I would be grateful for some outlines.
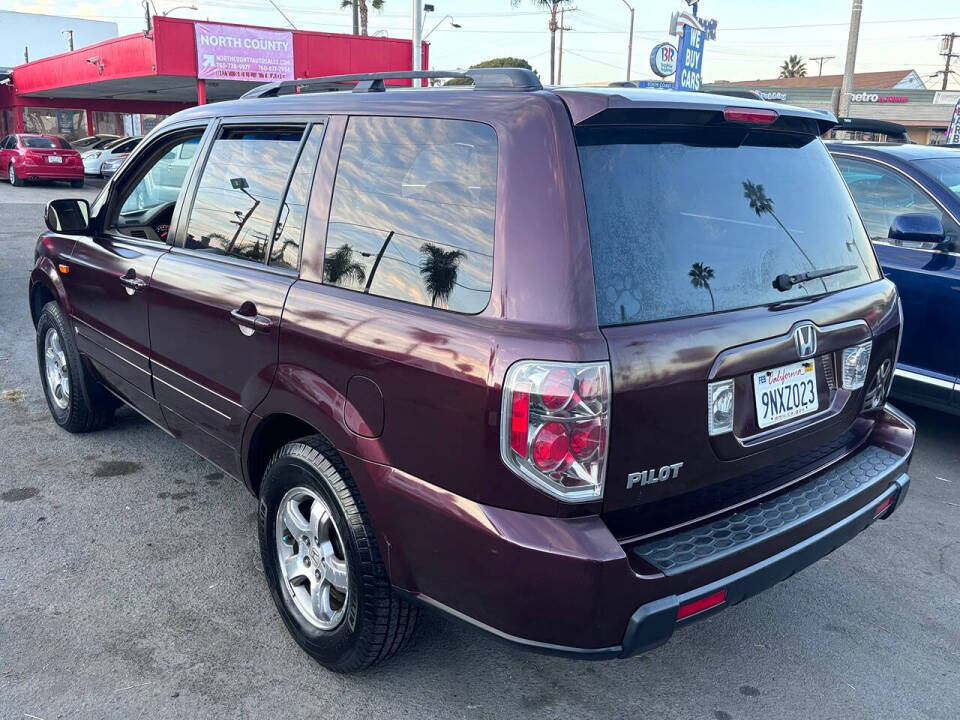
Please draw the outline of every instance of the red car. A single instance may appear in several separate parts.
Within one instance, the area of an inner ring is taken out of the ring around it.
[[[0,144],[0,168],[13,186],[22,186],[25,180],[43,179],[50,180],[65,180],[70,182],[72,187],[78,188],[84,185],[84,171],[80,154],[63,138],[55,135],[33,134],[17,134],[5,136]]]

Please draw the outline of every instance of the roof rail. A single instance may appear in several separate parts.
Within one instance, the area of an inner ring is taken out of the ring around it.
[[[382,92],[386,90],[385,80],[456,78],[467,78],[472,80],[474,89],[482,90],[534,91],[543,89],[539,79],[532,71],[522,68],[477,68],[464,71],[397,71],[330,76],[279,81],[258,86],[243,94],[241,98],[252,98],[275,97],[282,94],[311,92],[340,91],[352,88],[353,92]]]

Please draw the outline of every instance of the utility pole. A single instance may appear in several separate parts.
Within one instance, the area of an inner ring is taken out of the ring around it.
[[[145,24],[145,35],[149,34],[152,29],[152,22],[151,18],[149,0],[142,0],[142,5],[144,10]]]
[[[412,7],[413,16],[412,20],[413,24],[413,31],[412,66],[414,72],[419,72],[422,68],[422,4],[421,0],[413,0]],[[412,86],[416,88],[422,87],[419,78],[412,79]]]
[[[941,49],[940,54],[945,57],[945,69],[934,74],[934,78],[942,73],[943,77],[942,90],[947,90],[949,78],[951,73],[951,62],[954,57],[960,58],[960,54],[953,54],[954,39],[960,38],[960,34],[952,33],[941,35]]]
[[[564,10],[561,8],[560,15],[560,25],[559,29],[560,33],[558,66],[557,73],[557,84],[562,84],[562,71],[563,49],[564,25]]]
[[[632,52],[634,28],[634,23],[635,9],[626,0],[622,0],[630,12],[630,18],[628,42],[628,52],[626,72],[626,80],[630,82],[632,59]]]
[[[863,0],[852,0],[852,12],[849,31],[847,50],[845,60],[844,73],[840,91],[838,113],[841,118],[849,115],[850,100],[853,90],[855,65]]]
[[[837,56],[821,56],[817,57],[811,57],[807,59],[818,63],[818,76],[822,76],[822,69],[825,62],[835,58]]]

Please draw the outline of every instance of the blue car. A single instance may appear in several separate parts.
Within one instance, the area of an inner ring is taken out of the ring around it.
[[[960,414],[960,246],[960,149],[914,145],[831,143],[827,144],[850,190],[870,236],[884,273],[899,287],[904,314],[903,337],[892,393],[904,400]]]

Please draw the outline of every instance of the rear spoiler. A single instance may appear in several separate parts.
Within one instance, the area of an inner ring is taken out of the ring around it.
[[[560,89],[553,91],[565,101],[574,125],[594,125],[642,122],[649,116],[650,122],[698,125],[710,123],[723,116],[723,111],[729,107],[770,110],[774,111],[795,131],[802,127],[808,134],[821,135],[837,125],[836,117],[828,112],[745,98],[733,98],[707,93],[684,92],[669,90],[618,88]]]

